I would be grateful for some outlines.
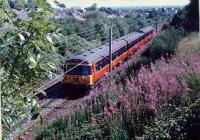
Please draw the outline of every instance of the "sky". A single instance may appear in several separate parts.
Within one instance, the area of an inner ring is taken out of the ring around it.
[[[63,3],[67,6],[65,7],[76,7],[76,6],[84,8],[90,6],[94,3],[97,3],[97,6],[100,7],[122,7],[139,6],[163,6],[180,5],[187,5],[189,2],[189,0],[57,0],[58,2]],[[49,3],[55,5],[54,2],[56,0],[47,0]]]

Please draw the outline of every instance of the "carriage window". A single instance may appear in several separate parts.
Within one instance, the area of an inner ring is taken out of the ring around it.
[[[105,58],[106,62],[106,64],[107,66],[110,62],[110,55],[109,55]]]
[[[137,39],[137,45],[140,41],[140,38]]]
[[[124,46],[126,47],[122,47],[124,48],[124,52],[126,52],[128,48],[128,46]]]
[[[145,37],[147,37],[149,33],[147,33],[146,32]]]
[[[117,53],[115,51],[112,55],[112,60],[115,60],[117,56]]]
[[[142,39],[143,38],[139,37],[138,41],[139,43]]]
[[[97,62],[96,63],[96,70],[100,70],[108,64],[109,64],[109,56],[106,57],[102,59]]]
[[[145,33],[142,37],[143,40],[145,37]]]
[[[147,37],[149,34],[149,32],[147,32],[146,35]]]
[[[104,68],[106,66],[108,61],[107,62],[107,58],[104,58],[103,60],[103,64],[102,64]]]
[[[130,45],[132,48],[136,43],[137,45],[137,40],[135,40],[131,42]]]
[[[121,53],[122,55],[125,51],[126,53],[127,47],[128,46],[123,46],[125,47],[121,48]]]
[[[134,42],[133,40],[134,44],[132,46],[136,45],[138,43],[138,39],[137,38]]]
[[[123,48],[122,48],[118,50],[118,52],[117,56],[118,56],[122,55],[123,51]]]
[[[119,50],[117,51],[116,52],[116,57],[120,56],[120,50]]]
[[[125,51],[125,47],[121,48],[122,55]]]
[[[134,41],[130,43],[130,47],[132,47],[134,45]]]

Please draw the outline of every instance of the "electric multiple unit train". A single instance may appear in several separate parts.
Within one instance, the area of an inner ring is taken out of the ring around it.
[[[70,85],[74,85],[86,87],[90,87],[94,85],[101,78],[107,73],[109,72],[110,57],[109,54],[109,44],[105,44],[98,47],[89,51],[84,52],[80,54],[72,56],[67,60],[65,62],[64,67],[64,71],[65,73],[63,79],[64,84]],[[113,68],[120,64],[123,61],[129,56],[136,52],[136,51],[142,47],[153,38],[153,27],[149,26],[147,27],[142,28],[137,32],[133,32],[120,38],[113,41],[112,44],[112,60],[111,67]]]

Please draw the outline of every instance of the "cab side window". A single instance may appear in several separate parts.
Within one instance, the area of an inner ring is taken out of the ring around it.
[[[101,61],[100,59],[97,63],[96,61],[96,69],[97,71],[101,70]]]
[[[117,57],[117,52],[113,52],[115,53],[112,53],[112,60],[115,60]]]
[[[98,71],[105,67],[105,66],[109,64],[109,56],[105,57],[97,62],[96,63],[96,70]]]

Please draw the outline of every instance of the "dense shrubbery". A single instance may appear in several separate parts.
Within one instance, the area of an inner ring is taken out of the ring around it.
[[[200,134],[194,132],[198,130],[200,118],[199,105],[200,105],[199,98],[200,91],[199,87],[200,79],[199,80],[200,73],[199,52],[181,50],[170,60],[160,60],[154,64],[151,64],[149,69],[142,67],[139,71],[137,77],[131,76],[125,79],[125,84],[118,83],[118,85],[111,75],[111,82],[104,83],[89,96],[83,98],[83,100],[73,107],[66,110],[61,110],[56,113],[63,116],[67,114],[67,116],[53,123],[52,125],[46,126],[41,130],[40,128],[36,133],[36,139],[48,138],[53,139],[57,137],[59,139],[77,139],[91,138],[104,139],[136,139],[141,137],[147,139],[198,139]],[[126,71],[128,67],[125,63],[122,69]],[[114,73],[118,73],[117,69]]]
[[[172,139],[186,139],[190,140],[199,139],[200,137],[198,133],[200,129],[200,102],[199,98],[200,94],[200,87],[199,89],[200,83],[200,75],[197,76],[191,75],[186,78],[186,80],[189,88],[191,89],[187,97],[181,100],[178,98],[174,98],[170,99],[167,103],[163,105],[162,111],[162,115],[158,115],[158,117],[151,127],[147,127],[146,132],[148,140],[149,139],[165,139],[163,138]]]
[[[135,30],[140,27],[142,27],[146,25],[150,25],[155,22],[153,19],[143,20],[145,19],[140,18],[136,18],[131,16],[129,17],[122,18],[118,17],[111,19],[106,18],[102,13],[98,12],[91,12],[86,15],[86,20],[84,21],[80,21],[72,17],[65,17],[64,19],[56,20],[55,19],[55,24],[56,24],[58,28],[62,28],[63,29],[59,31],[65,35],[69,35],[74,33],[78,33],[93,29],[100,30],[97,34],[92,34],[95,36],[100,33],[101,37],[105,37],[105,32],[109,32],[108,31],[107,29],[104,29],[112,24],[114,27],[116,26],[118,30],[119,30],[123,31],[121,35],[127,34],[125,33]],[[91,34],[78,34],[84,38],[91,37]],[[120,33],[117,30],[114,30],[114,34],[119,35],[117,32]],[[128,26],[131,25],[133,26]]]
[[[162,32],[163,33],[154,38],[148,49],[141,54],[141,59],[140,57],[138,61],[135,61],[135,59],[131,59],[132,62],[126,64],[127,70],[125,73],[122,68],[118,70],[120,75],[120,76],[113,77],[118,80],[116,81],[123,82],[125,77],[129,77],[132,74],[137,75],[138,70],[140,70],[141,66],[148,67],[150,67],[151,63],[157,62],[155,61],[159,59],[164,59],[168,60],[170,58],[174,55],[178,48],[178,45],[181,39],[182,38],[188,34],[185,30],[181,28],[179,29],[169,28]]]
[[[180,11],[174,16],[172,20],[171,25],[177,28],[178,27],[182,27],[186,29],[188,31],[199,31],[199,0],[189,0],[191,1],[189,5],[184,8],[184,9]]]
[[[162,57],[166,58],[169,57],[170,57],[175,54],[176,50],[177,50],[178,44],[181,38],[183,38],[186,34],[186,33],[183,28],[178,29],[170,28],[168,29],[167,29],[160,35],[155,38],[152,43],[151,46],[148,51],[143,54],[149,58],[149,59],[153,61]]]
[[[30,92],[34,94],[38,92],[37,88],[42,78],[47,77],[47,75],[53,72],[57,66],[58,62],[58,58],[52,56],[56,53],[56,48],[53,46],[51,37],[50,36],[55,33],[54,31],[55,29],[51,22],[47,19],[46,15],[48,15],[50,11],[46,4],[44,0],[38,1],[32,1],[32,4],[40,6],[40,10],[35,10],[35,7],[28,7],[30,6],[28,2],[23,0],[18,1],[15,3],[19,2],[25,6],[27,11],[29,15],[29,18],[22,20],[17,15],[9,5],[7,0],[0,0],[0,19],[4,26],[8,26],[7,30],[1,35],[0,40],[0,73],[1,107],[1,113],[2,131],[4,136],[7,136],[10,131],[16,127],[16,125],[20,120],[30,118],[30,115],[28,111],[32,107],[37,106],[36,100],[32,98],[27,96]]]

